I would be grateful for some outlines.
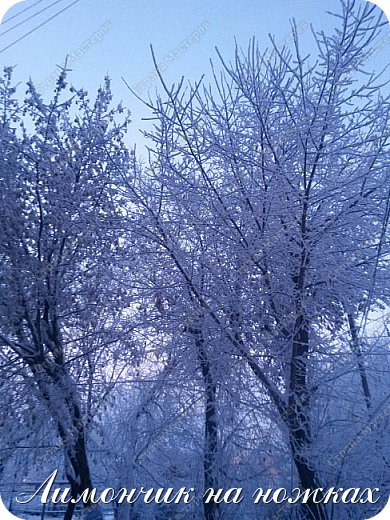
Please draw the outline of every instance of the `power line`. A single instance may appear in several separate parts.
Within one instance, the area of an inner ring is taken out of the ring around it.
[[[21,11],[20,11],[14,15],[8,18],[4,21],[2,23],[3,25],[8,23],[15,18],[19,16],[25,12],[31,9],[36,5],[42,2],[44,0],[37,0],[36,2],[28,7],[27,7]]]
[[[79,2],[79,0],[76,0],[70,4],[49,18],[34,28],[30,31],[19,38],[7,46],[1,49],[0,52],[1,53],[8,49],[22,40],[43,26],[67,10],[75,4]]]
[[[43,12],[49,9],[53,6],[64,0],[56,0],[55,2],[35,13],[27,18],[28,19],[23,20],[5,31],[0,33],[0,37],[4,35],[23,24],[26,23]]]

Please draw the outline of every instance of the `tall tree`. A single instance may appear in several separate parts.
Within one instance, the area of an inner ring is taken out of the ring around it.
[[[389,99],[382,94],[377,76],[363,74],[360,67],[366,60],[384,22],[374,6],[356,7],[354,2],[344,2],[339,27],[332,35],[314,34],[318,48],[318,59],[312,65],[300,49],[296,25],[292,24],[294,52],[279,48],[272,39],[273,54],[261,53],[253,40],[245,56],[237,49],[233,64],[222,63],[224,72],[220,75],[215,72],[213,86],[204,88],[199,84],[185,88],[183,81],[169,89],[160,74],[164,95],[149,105],[155,115],[156,129],[148,133],[153,149],[149,174],[154,180],[154,203],[143,203],[149,226],[149,236],[158,246],[160,258],[165,254],[170,279],[174,276],[191,295],[194,308],[200,309],[224,336],[230,350],[223,362],[235,355],[246,361],[273,404],[284,425],[291,454],[302,487],[313,490],[322,487],[319,454],[314,457],[311,404],[320,390],[318,376],[326,370],[326,349],[321,339],[329,328],[335,335],[364,309],[386,300],[386,260],[388,252],[384,234],[388,219]],[[326,508],[312,500],[302,506],[305,517],[327,518]],[[203,256],[193,235],[210,237],[214,244]],[[210,280],[204,292],[200,276],[195,275],[200,263]],[[357,357],[366,402],[369,396],[362,361]],[[232,306],[231,293],[237,295]]]
[[[11,85],[11,69],[7,68],[1,83],[1,198],[0,215],[2,230],[0,245],[2,295],[0,305],[0,342],[7,361],[19,364],[19,374],[28,380],[38,399],[45,404],[64,447],[66,473],[75,499],[85,489],[92,487],[91,472],[87,454],[86,422],[88,406],[78,383],[83,381],[80,359],[90,368],[98,350],[105,364],[110,363],[119,347],[125,349],[131,338],[122,312],[129,303],[125,292],[115,280],[113,258],[118,259],[120,252],[117,230],[121,221],[118,177],[112,161],[126,167],[128,156],[122,142],[128,118],[121,123],[112,123],[121,108],[110,108],[111,94],[108,78],[98,92],[95,102],[91,103],[85,91],[71,88],[67,96],[66,68],[60,72],[53,100],[46,105],[30,81],[24,106],[20,107],[14,97],[14,89]],[[71,519],[75,504],[69,503],[65,519]],[[86,503],[87,512],[96,509],[92,503]]]

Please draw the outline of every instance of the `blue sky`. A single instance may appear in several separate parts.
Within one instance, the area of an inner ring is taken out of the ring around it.
[[[317,29],[332,30],[336,19],[326,14],[326,10],[339,11],[339,0],[277,0],[273,2],[262,0],[215,0],[211,1],[177,0],[77,0],[27,0],[11,7],[0,26],[0,65],[17,65],[14,76],[16,80],[25,83],[30,76],[46,97],[50,94],[50,80],[55,76],[58,64],[62,64],[67,54],[72,57],[70,80],[77,87],[83,86],[93,95],[107,72],[112,79],[114,100],[121,101],[131,110],[133,123],[128,138],[130,142],[143,143],[137,128],[146,126],[140,119],[149,115],[146,108],[127,90],[122,80],[122,76],[144,96],[150,91],[152,96],[158,86],[152,74],[153,64],[149,47],[152,43],[158,60],[164,63],[164,76],[169,84],[183,76],[194,81],[206,73],[206,82],[210,75],[209,58],[216,58],[215,47],[219,49],[227,61],[234,56],[234,37],[244,49],[251,37],[255,36],[262,48],[268,46],[268,33],[274,34],[277,42],[288,42],[290,31],[289,19],[295,18],[300,30],[302,42],[309,50],[314,47],[310,29],[310,22]],[[372,61],[373,69],[387,64],[390,47],[390,36]],[[389,27],[384,27],[384,37],[390,34]]]

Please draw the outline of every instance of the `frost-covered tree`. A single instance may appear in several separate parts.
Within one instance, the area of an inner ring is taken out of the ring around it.
[[[388,304],[388,280],[386,270],[389,250],[385,235],[389,212],[389,99],[379,77],[361,69],[385,23],[375,7],[368,4],[358,8],[354,2],[344,2],[334,34],[313,33],[318,51],[315,61],[301,51],[296,26],[292,25],[294,50],[280,49],[271,38],[273,54],[261,53],[254,40],[244,55],[238,48],[233,63],[222,62],[222,73],[215,72],[213,86],[185,86],[183,81],[169,88],[160,74],[164,95],[148,103],[155,116],[155,130],[149,132],[151,161],[142,203],[146,239],[155,244],[156,264],[163,269],[160,302],[165,289],[166,313],[181,314],[184,328],[193,332],[195,350],[199,350],[201,336],[194,315],[207,316],[208,328],[207,349],[220,366],[219,373],[229,374],[235,358],[245,361],[257,380],[282,431],[301,486],[309,490],[325,486],[324,457],[315,447],[317,423],[312,409],[324,388],[323,384],[329,377],[333,352],[352,349],[356,357],[346,370],[360,372],[359,392],[368,404],[371,400],[364,359],[358,343],[359,327],[371,309]],[[304,517],[327,518],[326,507],[310,501],[301,507]]]
[[[126,292],[117,280],[118,260],[122,250],[117,236],[122,216],[120,209],[119,180],[114,163],[126,168],[129,155],[122,143],[129,117],[120,122],[113,121],[122,108],[111,108],[111,95],[108,78],[92,103],[85,91],[66,87],[66,69],[61,71],[52,101],[45,103],[35,89],[33,83],[29,82],[24,104],[20,106],[15,97],[15,90],[12,86],[11,69],[6,68],[0,84],[1,126],[0,183],[0,218],[1,222],[0,255],[1,268],[0,341],[4,363],[30,386],[36,397],[46,408],[64,448],[66,476],[70,482],[73,496],[77,497],[84,489],[93,487],[87,453],[86,428],[102,399],[118,374],[118,359],[132,341],[124,311],[129,302]],[[70,504],[65,518],[71,518],[74,505]],[[99,386],[91,385],[97,373],[99,373]],[[130,350],[126,355],[128,362],[131,358]],[[87,511],[93,504],[86,503]]]

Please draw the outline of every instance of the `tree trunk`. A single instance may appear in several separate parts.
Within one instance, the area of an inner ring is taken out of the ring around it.
[[[54,363],[49,360],[46,360],[40,364],[31,366],[37,386],[51,415],[57,426],[58,432],[64,447],[66,476],[72,489],[72,498],[76,498],[86,489],[92,490],[92,483],[85,443],[85,432],[81,409],[76,396],[73,382],[65,367]],[[85,518],[89,520],[104,520],[100,508],[89,500],[83,503],[85,510]],[[65,514],[64,520],[71,520],[74,510],[70,503]]]
[[[351,313],[347,313],[348,320],[351,336],[351,340],[352,350],[356,357],[358,368],[362,386],[362,389],[368,413],[370,413],[371,401],[371,395],[369,387],[368,380],[365,368],[359,340],[358,333],[355,321],[353,316]]]
[[[210,488],[214,489],[218,487],[217,476],[218,454],[218,430],[217,407],[216,396],[217,390],[211,368],[209,359],[205,348],[203,335],[201,329],[189,329],[194,336],[204,384],[204,396],[205,400],[204,415],[204,454],[203,459],[204,489],[206,490]],[[204,512],[205,520],[216,520],[220,518],[219,504],[211,501],[207,503],[204,502]]]
[[[308,325],[301,312],[299,312],[295,325],[295,332],[293,340],[289,388],[289,394],[287,414],[287,423],[289,430],[290,444],[294,463],[303,489],[308,489],[313,490],[321,487],[314,468],[309,462],[305,454],[310,444],[311,437],[309,412],[308,408],[309,402],[309,394],[307,384],[307,359],[309,347],[309,338]],[[328,517],[323,504],[316,504],[310,498],[306,504],[301,504],[303,519],[320,520],[324,520]]]
[[[206,356],[202,365],[202,371],[205,387],[205,437],[204,460],[204,481],[205,489],[217,487],[217,468],[218,446],[218,425],[217,416],[216,393],[216,387],[210,369],[209,361]],[[219,505],[213,501],[204,504],[205,520],[214,520],[219,518]]]

